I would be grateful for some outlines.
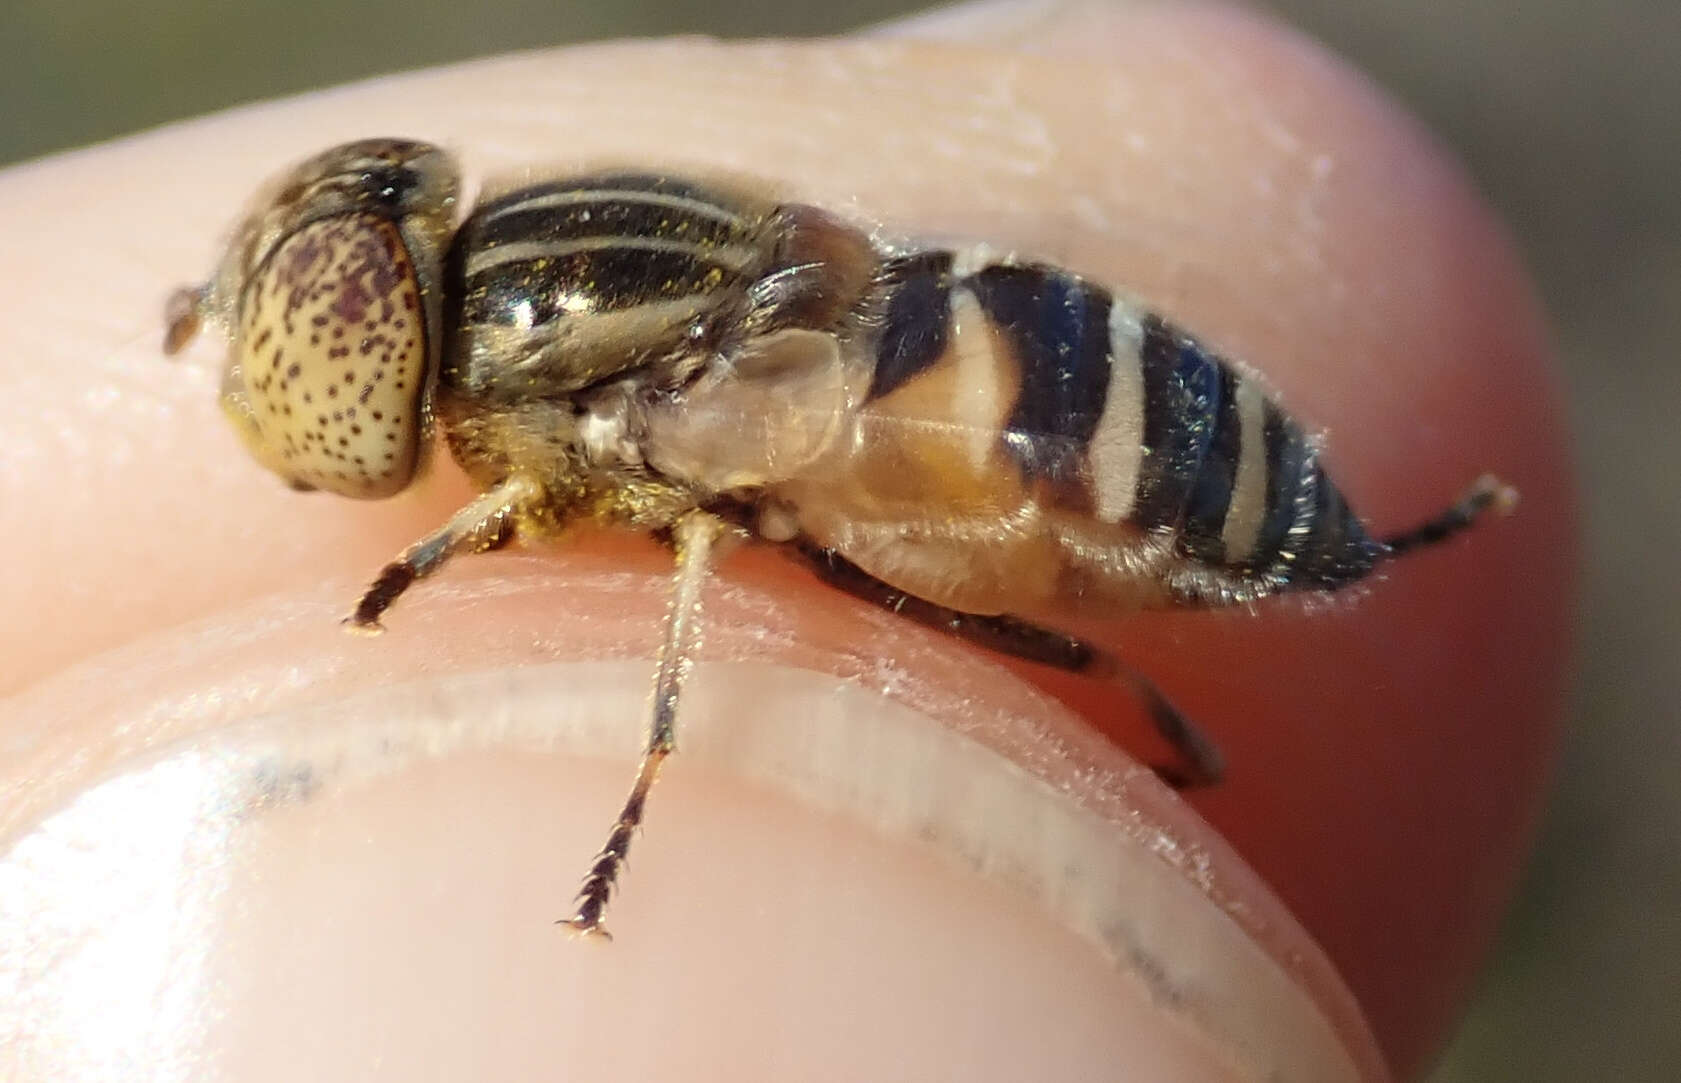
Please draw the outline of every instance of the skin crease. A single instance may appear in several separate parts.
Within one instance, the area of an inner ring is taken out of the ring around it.
[[[1223,745],[1231,780],[1189,800],[1278,893],[1341,969],[1398,1076],[1413,1076],[1447,1035],[1507,897],[1532,830],[1562,702],[1571,620],[1574,516],[1562,427],[1538,313],[1505,238],[1441,150],[1369,86],[1308,43],[1247,13],[1149,7],[990,9],[852,42],[722,47],[695,40],[566,51],[390,80],[210,120],[136,148],[99,149],[10,172],[1,234],[22,239],[38,261],[1,291],[6,457],[0,461],[0,508],[8,563],[0,604],[11,615],[0,692],[21,692],[73,664],[97,683],[101,652],[277,594],[351,598],[380,563],[461,504],[468,489],[446,461],[417,492],[376,505],[291,494],[258,473],[214,414],[213,348],[170,368],[153,356],[167,290],[206,274],[218,239],[258,181],[326,144],[374,133],[431,138],[459,152],[472,175],[599,160],[702,165],[764,176],[815,204],[858,209],[904,233],[987,239],[1121,284],[1263,374],[1297,418],[1326,433],[1328,464],[1352,503],[1380,532],[1412,525],[1490,469],[1522,491],[1518,515],[1395,566],[1354,597],[1080,624],[1154,679]],[[1017,667],[1126,747],[1157,756],[1146,727],[1106,689]],[[732,557],[726,578],[793,597],[823,589],[766,553]],[[425,653],[398,605],[381,649]],[[565,636],[528,613],[509,643]],[[535,573],[532,557],[475,557],[513,577]],[[125,205],[112,204],[106,156],[120,151]],[[658,555],[637,549],[627,559],[655,570]],[[559,555],[540,574],[568,574]]]

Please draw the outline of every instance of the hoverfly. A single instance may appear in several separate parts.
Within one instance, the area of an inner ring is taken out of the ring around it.
[[[457,168],[446,153],[423,143],[378,138],[334,147],[295,167],[250,212],[210,281],[171,300],[165,350],[179,350],[208,319],[230,338],[221,403],[255,458],[295,488],[377,499],[404,490],[424,462],[435,426],[482,494],[380,571],[346,622],[372,632],[398,596],[458,554],[557,535],[582,521],[656,534],[675,550],[675,597],[659,654],[648,739],[631,793],[585,879],[568,925],[604,935],[603,919],[660,765],[673,749],[681,686],[710,555],[727,532],[746,532],[787,547],[834,585],[996,650],[1071,670],[1129,678],[1184,763],[1164,772],[1179,785],[1212,781],[1222,771],[1219,751],[1149,685],[1087,642],[1049,628],[1059,613],[1223,606],[1286,591],[1335,591],[1408,550],[1442,541],[1515,494],[1489,477],[1417,529],[1374,539],[1321,468],[1317,445],[1248,372],[1224,361],[1147,306],[1063,269],[978,249],[896,246],[824,210],[721,184],[652,172],[606,171],[546,181],[485,198],[456,226]]]

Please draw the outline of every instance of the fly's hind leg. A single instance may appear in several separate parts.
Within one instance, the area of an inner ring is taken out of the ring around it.
[[[1224,772],[1224,760],[1216,744],[1162,694],[1153,682],[1091,642],[1008,615],[989,616],[966,613],[926,601],[884,583],[832,550],[806,544],[801,549],[823,580],[855,596],[927,626],[1006,655],[1082,675],[1125,682],[1145,706],[1158,733],[1173,747],[1179,763],[1154,765],[1157,774],[1175,790],[1218,783]]]
[[[563,922],[579,933],[611,939],[602,921],[635,835],[643,819],[648,796],[663,763],[674,749],[676,716],[681,689],[699,639],[700,596],[714,546],[727,527],[720,519],[704,511],[691,511],[678,520],[672,531],[676,560],[672,601],[659,654],[647,741],[630,794],[579,890],[573,916]]]
[[[385,566],[364,593],[345,623],[351,630],[374,635],[383,630],[380,617],[410,585],[438,571],[453,555],[465,552],[479,552],[498,547],[511,539],[514,519],[520,510],[541,496],[542,488],[531,478],[517,474],[483,494],[456,513],[443,527],[410,546],[396,559]]]

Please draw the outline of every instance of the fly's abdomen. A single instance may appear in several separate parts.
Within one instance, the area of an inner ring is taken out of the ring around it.
[[[903,258],[890,267],[890,287],[871,398],[889,394],[947,363],[955,351],[950,342],[962,321],[985,320],[992,352],[1008,354],[1013,400],[1001,413],[1000,460],[1041,501],[1098,529],[1082,533],[1082,546],[1113,525],[1114,547],[1139,551],[1081,560],[1122,570],[1148,566],[1180,604],[1220,604],[1290,588],[1331,589],[1367,575],[1381,553],[1321,469],[1312,440],[1272,401],[1255,378],[1223,361],[1160,317],[1072,273],[1040,264],[986,263],[973,253],[926,252]],[[1168,554],[1151,563],[1143,551]]]
[[[1149,531],[1173,531],[1177,551],[1195,563],[1228,571],[1262,591],[1290,587],[1333,588],[1368,575],[1381,552],[1322,469],[1311,439],[1268,395],[1255,378],[1225,362],[1157,316],[1116,301],[1111,365],[1138,371],[1122,381],[1133,392],[1144,438],[1130,447],[1138,461],[1127,520]],[[1102,490],[1106,480],[1103,470],[1093,469],[1093,485]],[[1194,592],[1204,580],[1187,575],[1183,587]]]

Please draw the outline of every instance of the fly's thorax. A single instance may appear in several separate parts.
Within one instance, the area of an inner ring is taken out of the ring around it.
[[[428,440],[431,386],[437,369],[440,271],[455,200],[456,168],[445,154],[425,144],[391,140],[368,140],[337,147],[311,159],[271,186],[238,232],[204,298],[206,313],[226,327],[231,343],[223,383],[223,408],[255,457],[297,489],[320,489],[364,499],[390,496],[406,487],[421,466]]]
[[[469,457],[468,470],[490,476],[505,468],[605,477],[629,485],[649,476],[701,494],[746,488],[810,463],[838,431],[839,419],[868,386],[868,361],[848,346],[872,294],[879,258],[868,234],[822,211],[729,188],[651,174],[601,173],[521,188],[484,201],[458,230],[447,266],[449,347],[441,375],[439,412],[457,455]]]
[[[768,226],[776,204],[737,191],[654,174],[598,173],[520,188],[481,202],[456,233],[447,265],[450,345],[443,380],[451,394],[487,404],[566,395],[636,370],[645,382],[670,387],[682,382],[717,339],[738,323],[749,306],[748,291],[773,263],[776,241]]]

